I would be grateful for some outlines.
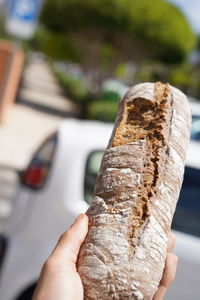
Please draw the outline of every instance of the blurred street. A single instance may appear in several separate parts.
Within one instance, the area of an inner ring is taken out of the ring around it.
[[[21,170],[26,167],[33,153],[44,139],[45,138],[52,133],[55,132],[63,118],[69,116],[77,114],[75,105],[63,96],[62,91],[52,73],[47,63],[33,58],[30,63],[25,67],[20,90],[18,96],[18,101],[10,108],[6,123],[0,126],[0,206],[0,232],[1,230],[3,221],[9,213],[11,208],[10,199],[11,199],[17,184],[17,177],[16,170]]]

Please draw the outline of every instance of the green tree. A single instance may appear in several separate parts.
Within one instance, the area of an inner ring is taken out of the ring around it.
[[[195,72],[195,68],[190,64],[185,63],[177,66],[172,69],[169,75],[169,79],[168,79],[171,84],[176,86],[182,90],[185,93],[189,95],[197,96],[197,91],[199,84],[198,80],[199,76],[196,73],[198,72]]]
[[[117,65],[122,62],[130,61],[139,62],[145,58],[154,58],[169,62],[181,62],[193,48],[196,42],[196,38],[183,14],[175,7],[164,0],[83,0],[47,0],[41,14],[41,21],[48,30],[55,35],[61,37],[70,45],[69,49],[70,53],[75,52],[74,59],[80,62],[87,77],[93,81],[93,89],[98,91],[101,82],[106,78],[113,75]],[[66,57],[68,52],[66,48]]]

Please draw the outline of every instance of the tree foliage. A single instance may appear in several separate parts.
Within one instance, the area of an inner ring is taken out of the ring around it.
[[[181,90],[186,94],[195,97],[200,97],[199,90],[199,68],[195,66],[188,62],[185,62],[181,64],[168,64],[156,61],[144,61],[138,68],[134,76],[135,83],[148,81],[151,82],[159,81],[166,82],[170,82],[174,86],[175,86]]]
[[[129,61],[139,62],[145,58],[154,58],[169,62],[177,62],[182,61],[193,48],[196,42],[196,38],[183,14],[174,6],[164,0],[68,0],[46,0],[41,16],[41,21],[45,26],[49,30],[55,35],[62,35],[62,38],[66,39],[66,43],[70,44],[69,51],[76,53],[76,57],[77,61],[81,62],[83,69],[95,82],[100,82],[107,77],[113,75],[118,63]]]
[[[176,60],[181,59],[194,47],[195,41],[195,37],[186,19],[180,11],[171,4],[163,0],[83,0],[47,0],[41,15],[41,19],[48,28],[56,32],[77,33],[88,31],[95,31],[96,35],[101,35],[105,41],[108,40],[112,44],[117,45],[117,39],[124,36],[135,43],[135,40],[145,42],[146,46],[154,44],[154,48],[160,48],[160,57],[164,59]]]

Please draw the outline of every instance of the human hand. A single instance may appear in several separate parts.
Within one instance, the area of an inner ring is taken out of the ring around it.
[[[45,263],[42,269],[40,277],[36,290],[32,300],[83,300],[84,298],[83,286],[79,275],[76,268],[76,263],[80,248],[86,236],[88,229],[88,220],[87,215],[81,214],[66,232],[62,234],[55,248],[50,256]]]
[[[84,300],[84,294],[82,282],[76,268],[76,263],[80,248],[86,236],[88,229],[88,219],[86,215],[82,214],[75,221],[69,229],[69,230],[64,233],[59,240],[54,250],[43,266],[38,284],[32,300]],[[158,289],[152,300],[162,300],[169,286],[175,277],[177,262],[177,258],[174,254],[170,253],[175,245],[175,238],[173,234],[170,234],[169,239],[168,254],[164,271],[163,276]]]
[[[172,251],[175,245],[176,241],[175,235],[174,235],[171,231],[169,235],[168,248],[168,253],[166,259],[165,266],[162,279],[161,278],[160,284],[157,291],[154,296],[152,300],[162,300],[164,297],[166,293],[169,286],[170,286],[174,279],[175,278],[178,260],[178,258]]]

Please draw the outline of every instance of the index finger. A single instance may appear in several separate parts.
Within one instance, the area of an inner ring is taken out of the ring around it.
[[[173,249],[175,247],[176,241],[176,237],[174,233],[170,231],[169,233],[168,242],[168,247],[167,252],[170,253]]]
[[[162,300],[168,288],[173,281],[175,277],[177,266],[178,259],[176,255],[172,253],[170,253],[167,255],[166,262],[164,272],[159,286],[157,291],[152,300]]]

